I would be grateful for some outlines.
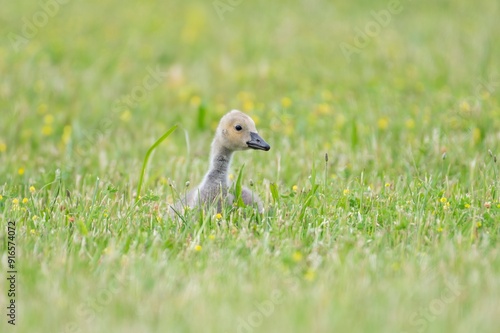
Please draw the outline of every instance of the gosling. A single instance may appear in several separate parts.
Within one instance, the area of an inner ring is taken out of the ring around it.
[[[247,115],[237,110],[233,110],[222,117],[217,128],[216,133],[211,146],[210,163],[210,167],[203,180],[195,189],[186,194],[184,198],[170,207],[172,216],[182,213],[185,207],[193,208],[201,206],[216,206],[219,213],[222,208],[223,202],[232,205],[235,199],[233,194],[228,193],[229,183],[228,172],[232,157],[233,152],[238,151],[251,149],[269,151],[271,146],[263,139],[258,134],[254,121]],[[256,206],[260,214],[264,211],[262,201],[252,191],[243,186],[241,197],[245,205]]]

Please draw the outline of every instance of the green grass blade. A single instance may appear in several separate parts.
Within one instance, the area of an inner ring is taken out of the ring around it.
[[[242,178],[244,166],[244,164],[240,169],[235,186],[235,190],[236,202],[239,207],[244,207],[244,203],[242,197]]]
[[[178,126],[176,125],[171,128],[156,141],[148,150],[145,156],[143,164],[137,189],[136,198],[136,202],[139,200],[143,182],[144,177],[146,169],[150,156],[154,150],[155,149],[172,133],[176,130]]]
[[[351,148],[356,148],[357,144],[358,146],[359,140],[358,133],[357,122],[356,118],[355,117],[352,121],[351,134]]]
[[[279,203],[279,196],[278,185],[275,183],[271,183],[270,185],[270,189],[272,197],[275,203]]]
[[[207,110],[204,104],[200,104],[198,108],[197,121],[197,126],[199,130],[201,130],[205,129],[206,125],[206,118]]]

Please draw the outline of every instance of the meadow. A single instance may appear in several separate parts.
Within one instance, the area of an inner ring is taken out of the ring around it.
[[[335,2],[323,0],[279,1],[96,1],[44,0],[4,2],[0,14],[0,287],[0,332],[497,332],[500,325],[500,97],[500,39],[499,2],[490,0],[382,1]],[[235,154],[230,175],[235,181],[241,169],[243,185],[250,186],[265,202],[266,212],[261,216],[248,207],[226,207],[222,213],[189,211],[183,221],[167,216],[167,205],[200,182],[208,166],[209,145],[220,117],[231,109],[243,110],[255,120],[261,136],[272,146],[270,152],[250,151]],[[140,197],[136,193],[145,154],[154,142],[176,124],[178,128],[156,148],[150,159]],[[15,296],[9,295],[11,268],[15,267]],[[8,320],[12,299],[15,304],[15,328]]]

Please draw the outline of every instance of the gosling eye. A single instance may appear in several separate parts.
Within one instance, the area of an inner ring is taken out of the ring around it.
[[[237,125],[234,127],[237,131],[241,131],[242,130],[242,126],[241,125]]]

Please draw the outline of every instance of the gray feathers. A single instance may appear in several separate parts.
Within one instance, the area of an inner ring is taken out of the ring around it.
[[[217,129],[215,137],[212,143],[210,158],[210,165],[209,169],[200,185],[193,190],[189,192],[180,200],[170,207],[170,212],[172,216],[183,213],[186,207],[193,208],[201,206],[216,206],[219,213],[224,205],[232,205],[234,202],[234,194],[228,193],[229,185],[228,173],[232,157],[233,151],[252,149],[265,150],[269,150],[270,146],[258,135],[253,120],[242,112],[234,110],[223,116]],[[255,206],[261,214],[264,211],[263,202],[249,189],[245,187],[242,190],[242,200],[247,205]]]

